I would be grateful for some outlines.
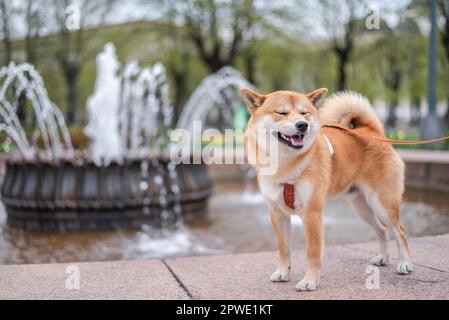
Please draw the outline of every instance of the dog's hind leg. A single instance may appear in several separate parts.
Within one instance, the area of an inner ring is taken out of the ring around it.
[[[392,228],[394,237],[396,241],[398,249],[399,257],[399,261],[396,272],[399,274],[404,275],[411,273],[413,269],[413,266],[410,260],[410,254],[408,246],[408,241],[403,227],[398,218],[396,221],[393,220]]]
[[[399,203],[395,205],[386,206],[388,214],[390,221],[390,228],[392,229],[392,233],[397,245],[398,251],[398,257],[399,261],[398,263],[396,272],[399,274],[404,275],[411,273],[413,269],[413,266],[410,260],[410,254],[408,246],[408,243],[404,228],[400,222],[399,213],[400,207]]]
[[[282,213],[275,209],[270,209],[270,215],[272,224],[276,237],[278,245],[279,257],[279,266],[277,270],[271,275],[270,280],[274,282],[283,282],[289,280],[289,274],[291,267],[290,251],[291,225],[291,221],[290,217]]]
[[[393,193],[382,193],[377,195],[372,192],[368,193],[364,193],[369,206],[371,207],[380,221],[388,226],[391,230],[398,249],[398,255],[399,261],[396,272],[399,274],[408,274],[412,272],[413,268],[410,258],[408,243],[404,229],[400,221],[400,204],[401,200],[400,197],[395,197]]]
[[[358,192],[351,197],[351,202],[353,206],[356,210],[362,219],[374,229],[377,235],[379,244],[379,254],[375,256],[371,259],[371,264],[378,266],[388,265],[389,261],[388,244],[389,241],[388,230],[385,226],[381,224],[379,220],[376,216],[372,208],[368,204],[366,199],[362,192]]]

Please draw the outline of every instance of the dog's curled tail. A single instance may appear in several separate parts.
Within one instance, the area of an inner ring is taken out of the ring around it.
[[[384,130],[383,126],[367,98],[357,93],[350,91],[343,91],[335,94],[326,100],[320,110],[319,115],[322,125],[329,125],[336,124],[348,128],[368,127],[374,132],[384,135]]]

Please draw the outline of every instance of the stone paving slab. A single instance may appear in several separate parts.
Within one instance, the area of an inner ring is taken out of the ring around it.
[[[89,262],[83,263],[24,265],[0,265],[0,299],[189,299],[186,294],[163,263],[157,260],[150,261]],[[67,290],[66,285],[67,278],[75,273],[68,268],[69,274],[66,274],[67,266],[74,266],[78,266],[80,277],[80,290]]]
[[[304,252],[295,252],[292,261],[291,281],[284,283],[271,283],[268,278],[277,266],[277,252],[272,252],[179,258],[166,260],[70,263],[61,264],[21,265],[0,265],[0,299],[188,299],[192,298],[197,299],[449,299],[449,269],[447,265],[449,258],[449,235],[411,239],[410,243],[415,263],[415,270],[411,275],[401,276],[395,274],[396,265],[394,259],[390,265],[376,269],[367,262],[376,250],[376,243],[367,243],[330,246],[325,249],[321,282],[319,289],[313,292],[295,292],[295,286],[305,273],[306,261]],[[79,266],[80,276],[80,290],[67,290],[66,285],[67,278],[66,269],[70,265]],[[375,278],[379,271],[379,288],[369,290],[366,285],[367,280]]]
[[[310,292],[296,292],[294,288],[305,272],[306,262],[304,253],[293,255],[291,281],[286,283],[273,283],[269,281],[269,277],[276,267],[277,261],[277,254],[273,252],[219,256],[186,258],[169,260],[168,263],[195,299],[449,299],[449,273],[442,272],[419,266],[415,266],[415,272],[407,276],[400,276],[395,274],[395,264],[379,268],[379,289],[368,290],[366,286],[367,279],[370,275],[366,271],[373,272],[368,262],[369,253],[340,246],[333,246],[326,248],[320,286],[318,291]]]

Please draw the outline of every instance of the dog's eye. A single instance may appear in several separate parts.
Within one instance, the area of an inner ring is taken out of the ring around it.
[[[309,114],[311,112],[301,112],[301,116],[302,114],[304,116]]]
[[[278,111],[274,112],[279,115],[285,116],[286,114],[287,116],[287,112],[276,112]]]

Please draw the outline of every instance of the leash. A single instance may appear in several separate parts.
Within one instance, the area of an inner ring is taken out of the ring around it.
[[[369,139],[377,141],[391,144],[402,145],[420,145],[436,143],[442,141],[449,140],[449,136],[428,140],[408,141],[389,139],[363,135],[355,131],[345,127],[337,125],[324,125],[321,127],[327,128],[331,128],[340,130],[362,139]],[[283,193],[284,201],[285,205],[290,208],[295,209],[294,205],[295,197],[295,192],[293,184],[284,183]],[[326,136],[325,139],[329,146],[330,143]],[[332,155],[333,147],[332,149],[331,153]]]
[[[325,128],[329,128],[338,129],[358,137],[358,138],[365,139],[369,139],[387,143],[399,145],[417,145],[430,144],[440,142],[445,140],[449,140],[449,136],[428,140],[408,141],[398,140],[383,138],[378,138],[376,137],[363,135],[351,129],[342,126],[336,125],[324,125],[321,127]]]

